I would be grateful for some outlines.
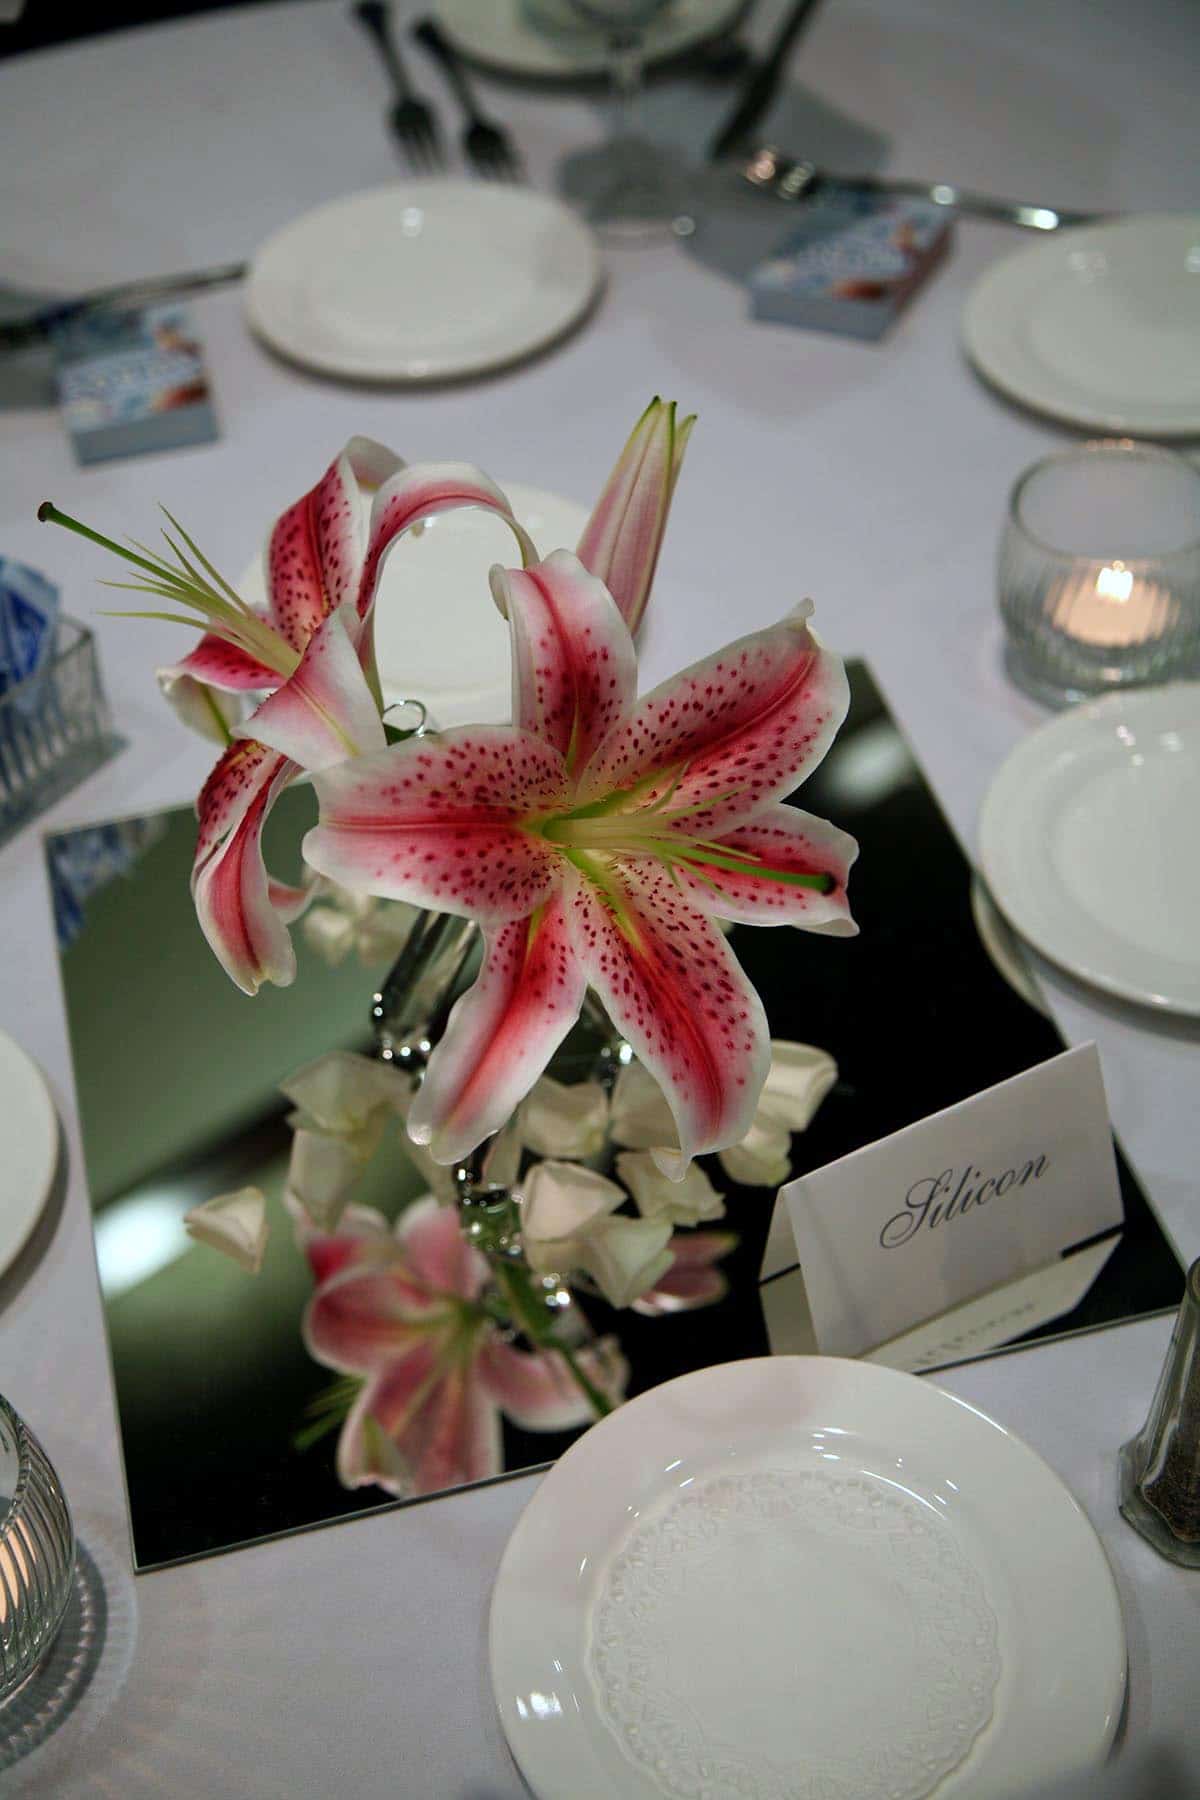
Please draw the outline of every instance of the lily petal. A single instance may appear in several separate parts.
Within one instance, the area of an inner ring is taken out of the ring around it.
[[[486,931],[484,961],[475,983],[452,1009],[443,1039],[433,1052],[409,1114],[408,1133],[417,1144],[425,1144],[439,1163],[455,1163],[501,1126],[526,1095],[579,1015],[585,991],[584,974],[573,951],[562,902],[556,897],[531,915]]]
[[[578,800],[586,803],[637,786],[640,805],[671,792],[670,812],[688,807],[687,832],[707,838],[741,824],[788,795],[821,761],[848,709],[848,685],[840,658],[820,646],[807,627],[811,603],[805,602],[779,623],[734,642],[639,699],[627,723],[616,728],[599,747],[581,778]]]
[[[725,1212],[725,1200],[698,1165],[692,1163],[682,1181],[673,1181],[663,1174],[648,1151],[624,1151],[615,1158],[618,1177],[632,1195],[641,1215],[646,1218],[664,1218],[674,1225],[690,1226],[723,1216]]]
[[[561,879],[561,859],[551,845],[519,828],[528,813],[550,812],[565,805],[566,779],[562,757],[528,733],[499,726],[454,729],[433,738],[411,739],[370,756],[347,760],[314,776],[321,821],[304,839],[303,854],[308,865],[344,886],[478,919],[484,925],[524,917],[549,897]]]
[[[288,986],[296,975],[295,956],[284,921],[275,905],[261,850],[261,828],[275,797],[299,773],[294,763],[255,740],[239,739],[230,745],[209,776],[198,800],[199,832],[192,877],[192,890],[200,926],[215,955],[237,986],[252,995],[265,980]],[[290,910],[292,891],[275,889]]]
[[[771,1116],[760,1106],[749,1131],[740,1143],[729,1146],[719,1152],[719,1162],[730,1178],[746,1186],[778,1187],[788,1180],[791,1170],[791,1134],[785,1122]]]
[[[261,1266],[268,1235],[265,1195],[258,1187],[249,1186],[228,1194],[219,1196],[190,1209],[184,1216],[184,1229],[193,1239],[225,1254],[251,1274],[257,1274]]]
[[[427,1345],[424,1354],[415,1354],[391,1366],[363,1390],[348,1417],[339,1440],[337,1466],[339,1477],[348,1488],[377,1483],[401,1498],[427,1494],[489,1478],[501,1472],[502,1446],[498,1411],[470,1363],[435,1368]]]
[[[674,1145],[677,1141],[673,1117],[660,1085],[643,1065],[636,1059],[620,1068],[611,1098],[611,1133],[617,1143],[638,1150]]]
[[[682,1179],[692,1156],[740,1141],[749,1128],[769,1064],[769,1033],[762,1003],[715,924],[687,901],[659,866],[645,860],[613,861],[605,875],[603,901],[592,882],[579,882],[570,923],[583,967],[613,1021],[662,1088],[675,1119],[679,1151],[653,1147],[657,1163],[673,1179]]]
[[[360,756],[385,749],[386,738],[379,710],[367,684],[348,626],[356,619],[351,607],[333,613],[315,629],[293,674],[268,697],[233,735],[253,738],[276,749],[306,770],[320,770],[352,756]]]
[[[362,1260],[350,1262],[316,1289],[304,1316],[302,1330],[306,1346],[313,1358],[341,1372],[368,1375],[385,1371],[390,1364],[407,1356],[416,1346],[438,1335],[436,1328],[449,1318],[452,1301],[415,1283],[409,1268],[396,1254],[389,1263]]]
[[[474,465],[453,463],[429,464],[406,467],[383,484],[375,496],[371,510],[366,554],[358,589],[357,612],[364,619],[373,604],[383,559],[399,536],[417,524],[440,513],[468,506],[478,506],[495,513],[509,525],[517,540],[524,561],[537,561],[537,553],[528,535],[516,521],[504,492]]]
[[[563,755],[569,771],[583,767],[604,736],[627,718],[636,692],[637,670],[633,640],[607,588],[571,553],[561,549],[526,571],[492,568],[491,583],[496,603],[510,625],[513,659],[513,723],[552,745]]]
[[[335,1133],[294,1124],[286,1193],[300,1204],[316,1226],[329,1233],[335,1229],[356,1184],[380,1143],[386,1119],[381,1115],[354,1133]],[[304,1115],[291,1115],[295,1121]]]
[[[204,634],[192,652],[173,665],[157,669],[156,676],[162,694],[184,723],[201,735],[225,745],[229,740],[230,728],[242,718],[243,708],[236,695],[273,689],[279,682],[279,673],[250,656],[247,652],[212,633]]]
[[[624,1203],[626,1197],[622,1188],[599,1173],[575,1163],[549,1160],[532,1165],[522,1184],[521,1226],[523,1247],[529,1266],[541,1273],[557,1273],[580,1265],[586,1240],[601,1221]]]
[[[672,496],[694,417],[676,423],[676,403],[665,404],[656,397],[638,422],[609,477],[577,548],[580,561],[606,584],[631,632],[637,631],[648,598]]]
[[[828,1093],[836,1083],[838,1072],[836,1061],[828,1052],[813,1046],[786,1040],[771,1040],[772,1063],[763,1090],[759,1110],[781,1120],[792,1132],[806,1129]]]
[[[401,466],[392,453],[369,439],[355,437],[331,465],[316,486],[283,513],[272,530],[266,553],[267,590],[274,624],[295,650],[302,650],[323,620],[345,602],[358,602],[368,533],[360,496],[360,488],[378,486]]]
[[[661,1316],[715,1303],[724,1297],[729,1285],[727,1276],[712,1265],[737,1245],[736,1234],[725,1232],[682,1231],[676,1233],[671,1242],[672,1265],[650,1290],[633,1302],[633,1311],[650,1316]]]
[[[580,1265],[597,1283],[609,1304],[618,1309],[628,1307],[641,1295],[655,1286],[671,1267],[670,1243],[673,1230],[668,1220],[633,1219],[623,1216],[609,1216],[599,1221],[587,1236]]]
[[[552,1351],[526,1352],[493,1337],[482,1349],[477,1363],[478,1377],[507,1417],[522,1430],[553,1432],[571,1429],[591,1423],[594,1415],[588,1399],[571,1374],[564,1360]],[[630,1370],[614,1338],[608,1337],[575,1352],[584,1374],[615,1405],[623,1398]]]
[[[722,835],[716,842],[716,853],[752,863],[756,872],[743,873],[703,860],[703,852],[696,852],[696,862],[678,869],[679,878],[698,907],[728,920],[761,926],[787,924],[829,936],[853,936],[859,929],[849,913],[847,886],[849,871],[859,852],[855,839],[838,828],[791,805],[772,804],[754,820]],[[822,874],[832,876],[834,884],[829,894],[778,879],[777,874]]]
[[[544,1075],[536,1084],[521,1109],[519,1125],[521,1140],[541,1157],[586,1159],[598,1155],[605,1145],[609,1111],[608,1097],[599,1082],[587,1081],[566,1085]]]
[[[360,1262],[386,1262],[395,1260],[395,1244],[392,1230],[384,1216],[371,1208],[355,1205],[345,1207],[335,1232],[326,1232],[317,1227],[299,1202],[285,1193],[284,1204],[293,1221],[297,1245],[307,1257],[316,1285],[320,1286],[345,1268]]]
[[[476,1298],[490,1277],[485,1259],[465,1240],[456,1206],[442,1206],[433,1196],[425,1196],[410,1203],[402,1213],[396,1229],[396,1236],[411,1274],[434,1290],[468,1300]]]

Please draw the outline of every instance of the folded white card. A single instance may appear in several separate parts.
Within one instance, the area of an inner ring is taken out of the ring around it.
[[[782,1189],[762,1274],[767,1277],[798,1257],[816,1342],[824,1353],[854,1356],[876,1348],[976,1298],[1046,1267],[1066,1251],[1123,1223],[1123,1213],[1099,1059],[1094,1045],[1081,1046],[794,1181]],[[784,1246],[784,1204],[797,1257],[789,1257]]]

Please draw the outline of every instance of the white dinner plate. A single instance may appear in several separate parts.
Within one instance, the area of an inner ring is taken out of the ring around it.
[[[1048,1016],[1046,1007],[1023,953],[1020,941],[996,906],[983,880],[977,875],[972,875],[970,902],[974,924],[982,944],[995,968],[1018,995],[1043,1016]]]
[[[1024,740],[1001,767],[985,799],[979,824],[982,872],[997,905],[1020,934],[1062,968],[1123,999],[1196,1017],[1200,1009],[1200,683],[1179,683],[1102,698],[1059,715]]]
[[[714,1366],[650,1390],[592,1428],[544,1477],[505,1550],[491,1603],[490,1656],[494,1692],[510,1747],[539,1800],[660,1800],[660,1796],[805,1800],[837,1794],[860,1800],[999,1800],[1105,1756],[1119,1719],[1126,1675],[1123,1629],[1113,1578],[1092,1526],[1055,1474],[1032,1451],[981,1413],[915,1377],[873,1365],[826,1357],[775,1357]]]
[[[545,79],[579,79],[604,75],[612,61],[602,32],[572,20],[567,0],[437,0],[435,0],[434,11],[440,24],[463,55],[482,66],[507,75]],[[730,29],[745,9],[747,0],[672,0],[659,17],[651,21],[645,33],[646,61],[651,64],[675,57]]]
[[[498,612],[489,590],[488,571],[494,562],[515,566],[519,559],[511,532],[494,515],[474,506],[439,515],[395,545],[384,562],[375,609],[375,649],[385,700],[392,705],[403,699],[419,699],[429,711],[431,723],[443,728],[464,724],[507,722],[511,716],[511,668],[508,627]],[[589,515],[583,505],[539,488],[501,481],[500,485],[542,557],[557,548],[575,549]],[[261,607],[267,601],[261,557],[244,570],[237,590],[248,603]]]
[[[253,330],[281,354],[316,371],[352,379],[415,382],[466,376],[510,364],[555,340],[582,317],[598,288],[601,268],[596,241],[586,225],[554,198],[507,184],[438,179],[413,181],[359,193],[321,207],[282,228],[259,249],[252,262],[245,300]]]
[[[1200,433],[1200,215],[1149,215],[1058,232],[994,265],[975,284],[964,311],[963,332],[967,353],[983,375],[1009,396],[1049,416],[1094,429],[1162,437]]]
[[[28,1240],[49,1198],[58,1157],[58,1119],[44,1077],[31,1059],[8,1034],[0,1031],[0,1162],[0,1274],[11,1266]]]

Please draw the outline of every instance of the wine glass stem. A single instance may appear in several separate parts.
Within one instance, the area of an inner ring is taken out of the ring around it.
[[[614,34],[610,41],[611,79],[614,99],[612,141],[617,144],[627,141],[635,135],[636,105],[642,82],[644,63],[643,41],[640,33],[633,30],[625,30]]]

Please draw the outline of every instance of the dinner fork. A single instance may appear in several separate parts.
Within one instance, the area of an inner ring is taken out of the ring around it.
[[[432,107],[413,90],[392,34],[387,6],[380,0],[359,0],[353,11],[374,43],[390,77],[396,97],[388,115],[390,127],[416,170],[421,173],[430,173],[442,167],[443,159],[437,122]]]
[[[463,150],[469,162],[483,176],[519,181],[523,174],[519,155],[508,133],[482,112],[469,81],[457,50],[432,18],[424,18],[413,29],[413,35],[437,59],[452,87],[468,122],[463,133]]]

